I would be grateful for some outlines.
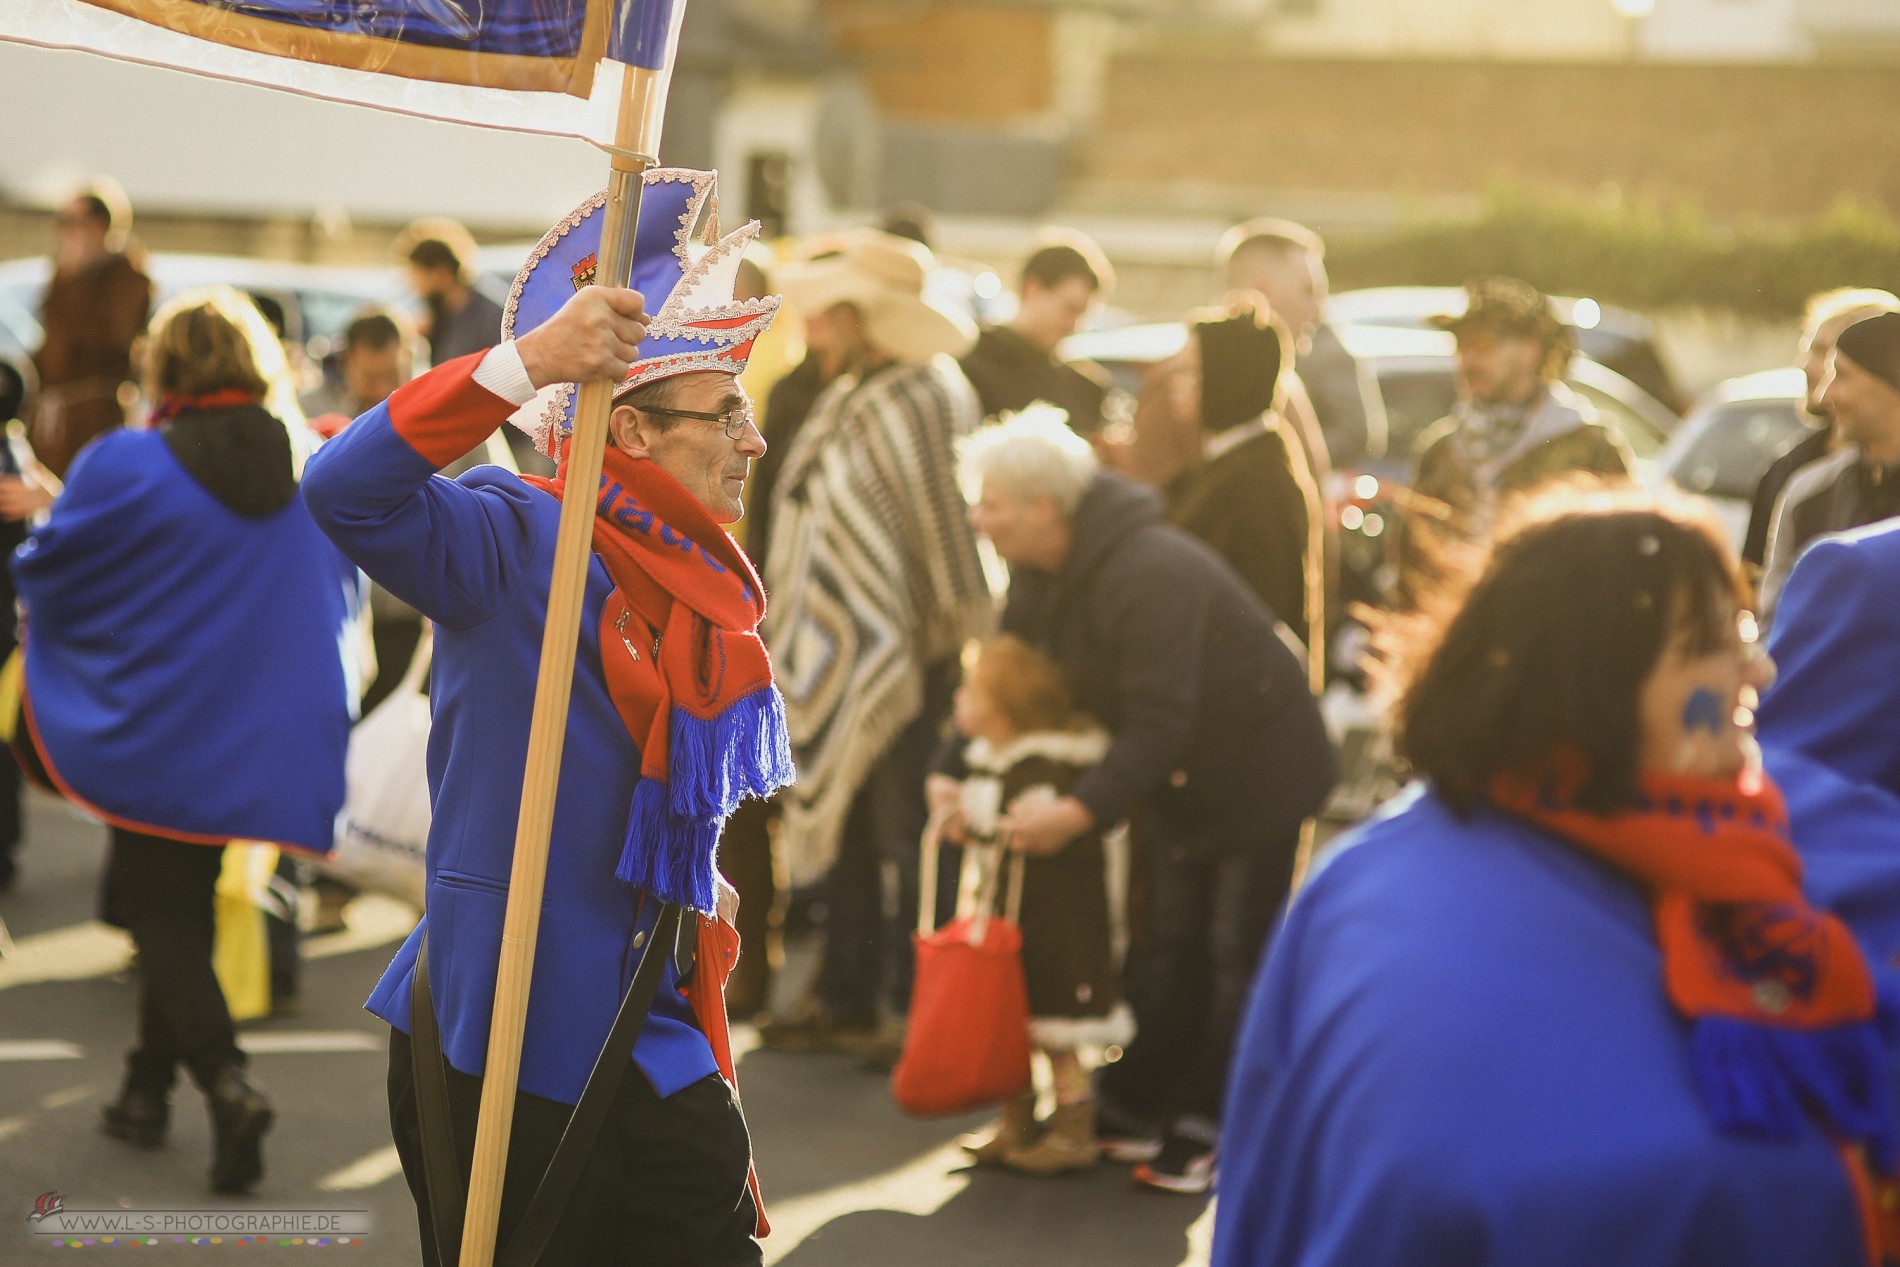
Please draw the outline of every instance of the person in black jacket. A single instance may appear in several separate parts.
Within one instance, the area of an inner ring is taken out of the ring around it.
[[[1900,299],[1886,290],[1843,288],[1816,294],[1807,303],[1797,361],[1807,383],[1800,413],[1811,428],[1786,447],[1760,475],[1751,507],[1751,512],[1740,554],[1756,581],[1766,564],[1770,532],[1781,495],[1796,472],[1834,451],[1838,446],[1828,405],[1823,397],[1830,357],[1842,332],[1852,324],[1883,312],[1900,311]]]
[[[1288,340],[1258,296],[1239,298],[1223,310],[1207,311],[1191,319],[1189,343],[1174,360],[1168,381],[1180,416],[1199,421],[1201,460],[1170,482],[1166,490],[1169,520],[1212,546],[1305,647],[1313,661],[1324,662],[1325,598],[1322,500],[1303,450],[1276,411]]]
[[[24,444],[15,444],[10,436],[0,440],[0,552],[9,557],[27,537],[27,519],[50,506],[56,478],[42,468],[29,472],[22,467],[38,463],[22,463]],[[21,777],[17,763],[0,760],[0,892],[11,891],[17,880],[17,852],[22,838]],[[0,427],[30,417],[37,382],[31,364],[0,359]],[[10,569],[0,567],[0,664],[11,656],[18,642],[18,618],[16,596]]]
[[[1103,1135],[1155,1135],[1136,1178],[1171,1191],[1206,1192],[1211,1180],[1227,1061],[1240,1009],[1274,915],[1289,889],[1301,822],[1318,810],[1337,777],[1336,758],[1297,657],[1275,634],[1275,617],[1210,546],[1166,523],[1158,495],[1098,468],[1092,448],[1047,411],[1031,411],[973,437],[966,447],[966,475],[982,489],[970,519],[1012,569],[1003,630],[1023,638],[1061,664],[1078,708],[1103,722],[1113,738],[1106,756],[1061,799],[1010,813],[1011,845],[1031,854],[1050,854],[1087,833],[1130,819],[1151,866],[1151,948],[1130,989],[1139,1032],[1124,1058],[1103,1072],[1097,1108]],[[948,791],[947,781],[932,780],[933,804]]]
[[[1109,386],[1105,372],[1091,363],[1063,361],[1056,353],[1063,340],[1078,331],[1112,288],[1113,272],[1093,242],[1072,231],[1064,231],[1028,256],[1022,271],[1017,311],[1007,324],[984,327],[973,347],[959,362],[977,393],[986,418],[1018,411],[1039,400],[1061,407],[1074,430],[1089,436],[1100,430]]]

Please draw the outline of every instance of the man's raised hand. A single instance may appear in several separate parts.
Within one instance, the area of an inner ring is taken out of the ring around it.
[[[648,329],[643,296],[636,290],[589,285],[576,292],[552,318],[516,339],[516,347],[531,382],[537,389],[556,383],[609,379],[616,382],[624,378]]]

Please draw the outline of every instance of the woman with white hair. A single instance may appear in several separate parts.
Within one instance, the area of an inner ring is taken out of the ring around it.
[[[1272,617],[1240,578],[1205,543],[1166,523],[1158,495],[1098,468],[1091,447],[1049,411],[1032,411],[973,436],[964,446],[965,479],[981,488],[969,519],[1011,569],[1003,626],[1059,663],[1078,708],[1103,722],[1113,738],[1105,757],[1062,798],[1011,815],[1011,845],[1033,855],[1052,854],[1087,833],[1129,819],[1151,867],[1152,945],[1131,994],[1140,1033],[1123,1060],[1105,1070],[1096,1111],[1102,1136],[1143,1141],[1110,1154],[1144,1162],[1135,1177],[1167,1191],[1205,1192],[1211,1183],[1227,1057],[1241,1003],[1273,915],[1288,890],[1300,823],[1319,807],[1337,775],[1335,758],[1298,659],[1275,635]],[[933,803],[950,792],[948,781],[932,780]]]

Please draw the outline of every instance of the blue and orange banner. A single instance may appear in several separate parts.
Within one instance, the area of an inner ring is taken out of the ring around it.
[[[160,27],[217,43],[302,61],[426,80],[514,90],[551,91],[586,97],[598,62],[606,53],[615,0],[396,0],[363,6],[321,0],[83,0]]]
[[[622,78],[633,68],[665,73],[686,0],[270,0],[7,0],[0,4],[0,39],[92,52],[386,109],[511,129],[607,139]]]

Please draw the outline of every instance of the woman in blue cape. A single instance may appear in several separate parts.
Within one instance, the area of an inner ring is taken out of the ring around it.
[[[249,1080],[212,964],[214,893],[226,842],[244,838],[327,854],[344,793],[343,768],[355,686],[345,668],[358,581],[355,571],[318,531],[298,495],[297,445],[283,418],[266,407],[293,408],[280,348],[250,301],[227,287],[181,295],[155,317],[146,362],[146,388],[154,402],[152,427],[108,432],[82,451],[48,520],[17,553],[12,567],[26,611],[24,726],[15,746],[29,772],[108,822],[112,839],[104,889],[104,918],[130,930],[141,960],[138,1034],[122,1095],[105,1109],[105,1131],[143,1148],[163,1143],[176,1068],[182,1064],[208,1097],[214,1134],[213,1188],[244,1192],[262,1175],[260,1142],[273,1111]]]
[[[1718,530],[1676,506],[1625,493],[1567,491],[1536,502],[1499,538],[1475,583],[1395,635],[1398,743],[1424,782],[1333,850],[1292,904],[1255,991],[1234,1070],[1213,1261],[1223,1267],[1289,1264],[1473,1264],[1863,1267],[1895,1252],[1886,1208],[1896,1161],[1895,1064],[1884,961],[1872,961],[1840,918],[1807,902],[1780,792],[1750,761],[1743,691],[1766,683],[1767,665],[1737,624],[1749,596]]]

